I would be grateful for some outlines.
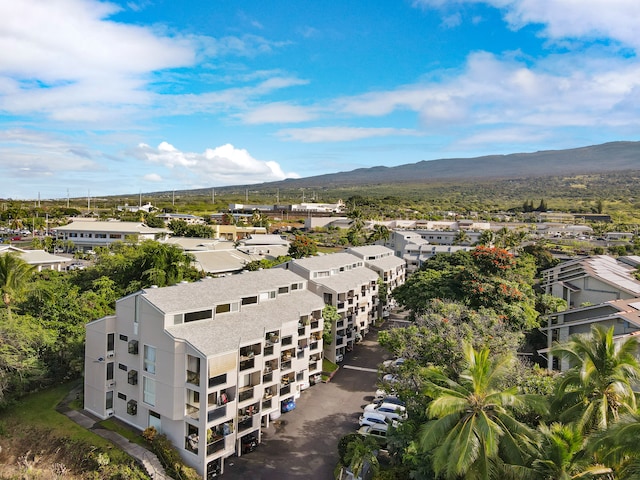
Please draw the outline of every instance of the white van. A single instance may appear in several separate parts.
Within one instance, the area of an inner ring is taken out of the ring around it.
[[[361,426],[357,433],[364,436],[370,436],[379,440],[382,444],[386,444],[387,431],[379,428],[378,426]]]

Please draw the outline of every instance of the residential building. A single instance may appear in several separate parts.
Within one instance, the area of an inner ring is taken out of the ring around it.
[[[640,333],[640,298],[635,297],[629,299],[613,300],[594,305],[571,309],[548,315],[548,325],[541,329],[547,336],[547,348],[539,352],[547,357],[548,368],[563,371],[569,368],[568,360],[555,358],[551,353],[551,348],[556,341],[562,343],[567,341],[571,335],[589,333],[593,325],[600,325],[607,329],[614,327],[614,337],[625,337],[629,335],[636,335]]]
[[[406,266],[407,272],[413,272],[420,268],[421,265],[429,259],[439,253],[451,254],[460,251],[472,251],[475,247],[468,245],[464,246],[460,245],[435,245],[430,243],[427,239],[423,238],[424,231],[414,230],[395,230],[391,232],[389,240],[385,241],[385,246],[393,250],[396,256],[402,259],[406,262]]]
[[[588,257],[567,261],[542,272],[541,286],[547,294],[566,300],[569,308],[576,308],[587,304],[595,305],[612,300],[635,298],[640,295],[640,281],[633,276],[640,262],[640,257],[634,256],[614,257],[602,255]]]
[[[406,277],[406,262],[395,256],[393,250],[381,245],[367,245],[369,246],[352,247],[346,251],[355,255],[365,261],[365,266],[377,272],[380,278],[386,286],[389,293],[395,288],[403,284]]]
[[[0,245],[0,255],[7,254],[14,254],[16,255],[27,263],[36,267],[38,271],[51,270],[61,271],[73,260],[69,258],[51,254],[43,250],[26,250],[10,245]]]
[[[198,216],[190,214],[176,213],[163,213],[156,216],[163,220],[167,224],[173,220],[180,220],[185,222],[188,224],[204,224],[204,219]]]
[[[102,221],[95,221],[91,219],[84,219],[74,218],[69,224],[57,227],[54,231],[56,236],[56,240],[67,241],[71,241],[77,249],[88,250],[98,247],[104,247],[116,242],[131,238],[139,240],[149,239],[156,240],[165,238],[168,234],[169,230],[162,228],[152,228],[138,222]]]
[[[378,302],[378,273],[365,266],[363,259],[350,253],[341,252],[332,254],[293,260],[280,266],[298,274],[308,281],[308,288],[323,299],[325,304],[335,306],[340,317],[331,327],[333,342],[324,348],[325,358],[338,364],[343,358],[346,351],[351,350],[358,339],[362,339],[375,319],[378,318],[377,310]]]
[[[309,280],[287,269],[271,269],[162,288],[148,288],[118,300],[115,314],[89,323],[86,328],[85,387],[85,409],[101,418],[114,417],[139,429],[154,427],[168,437],[188,464],[195,468],[204,478],[225,470],[225,459],[234,454],[242,455],[245,442],[250,438],[261,439],[261,428],[280,415],[282,406],[297,398],[301,390],[317,380],[322,369],[323,298],[308,289]]]

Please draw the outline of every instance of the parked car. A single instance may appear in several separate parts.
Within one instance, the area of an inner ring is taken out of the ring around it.
[[[295,401],[291,398],[281,402],[281,412],[284,413],[289,412],[295,409],[296,407]]]
[[[391,383],[391,384],[396,383],[400,381],[400,379],[397,375],[393,374],[387,374],[383,376],[382,381],[382,382]]]
[[[383,403],[393,404],[396,405],[405,406],[405,403],[401,400],[395,396],[391,395],[388,395],[377,398],[379,397],[374,398],[373,402],[372,403],[379,405]]]
[[[366,412],[375,412],[380,413],[384,415],[391,420],[401,421],[407,419],[406,409],[404,406],[387,403],[384,403],[377,405],[373,403],[366,406],[364,410]]]
[[[339,354],[337,355],[336,356],[336,363],[341,363],[344,359],[344,358],[343,354]]]
[[[382,444],[386,444],[387,431],[376,426],[365,425],[358,429],[357,433],[364,436],[370,436],[379,440]]]
[[[362,426],[366,425],[373,426],[378,426],[386,430],[391,425],[397,428],[398,422],[390,420],[384,415],[380,413],[374,412],[364,412],[359,418],[359,425]]]
[[[406,359],[402,358],[396,358],[398,359],[384,361],[382,365],[383,369],[387,370],[397,368],[403,365]]]

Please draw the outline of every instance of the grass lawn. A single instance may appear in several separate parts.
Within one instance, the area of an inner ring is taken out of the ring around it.
[[[72,382],[28,395],[12,406],[0,411],[0,430],[5,435],[12,436],[17,443],[25,435],[32,435],[34,431],[41,431],[56,437],[67,438],[77,441],[81,441],[109,452],[110,457],[115,460],[124,461],[129,457],[107,440],[84,428],[72,421],[63,414],[57,411],[56,407],[77,383]]]

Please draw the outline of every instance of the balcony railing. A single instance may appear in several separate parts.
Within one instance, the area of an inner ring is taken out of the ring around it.
[[[240,432],[248,429],[253,427],[253,417],[250,417],[238,422],[238,431]]]
[[[284,371],[290,369],[291,369],[292,365],[291,360],[287,360],[289,361],[282,362],[281,366],[281,370]]]
[[[291,385],[289,384],[285,385],[281,385],[280,390],[280,395],[286,395],[290,393],[291,389]]]
[[[212,410],[208,411],[207,416],[207,421],[210,422],[217,419],[225,417],[227,414],[227,407],[228,406],[224,405],[219,407]]]
[[[224,450],[225,446],[225,438],[222,436],[217,436],[219,437],[214,437],[210,443],[208,443],[207,448],[207,456],[213,455],[215,453],[219,451]]]
[[[195,371],[191,371],[187,370],[187,382],[196,385],[200,386],[200,373]]]
[[[266,410],[272,408],[272,399],[270,398],[262,401],[262,410]]]
[[[319,321],[314,321],[312,322],[311,323],[311,328],[312,330],[320,328],[319,327]]]
[[[265,346],[264,351],[264,356],[270,356],[274,354],[274,346],[272,345],[268,346]]]
[[[310,350],[314,350],[318,349],[319,345],[319,343],[318,342],[314,342],[310,344]]]
[[[241,371],[253,368],[255,364],[255,360],[254,358],[250,358],[250,359],[241,360],[239,370]]]
[[[242,402],[252,398],[254,394],[254,390],[253,386],[247,386],[249,387],[244,387],[240,389],[238,396],[239,403],[240,402]]]
[[[195,420],[199,420],[199,415],[200,409],[196,406],[188,404],[186,406],[186,415]]]
[[[266,373],[268,374],[264,374],[262,380],[263,383],[269,383],[273,381],[273,373]]]

